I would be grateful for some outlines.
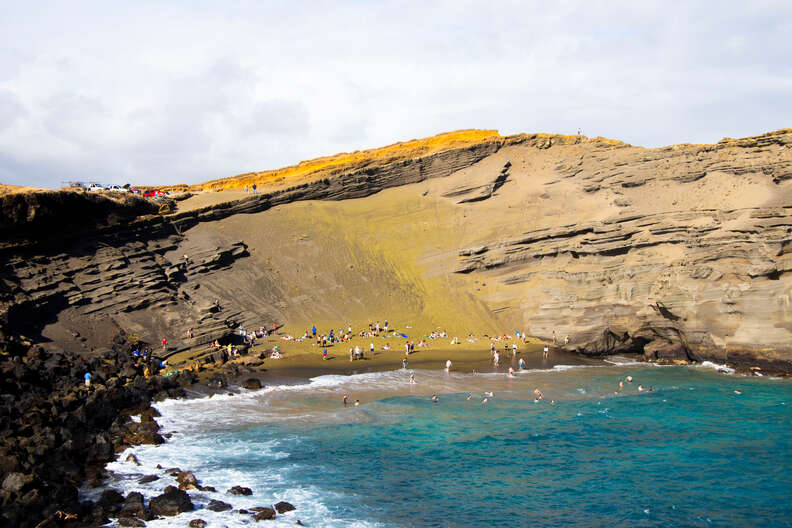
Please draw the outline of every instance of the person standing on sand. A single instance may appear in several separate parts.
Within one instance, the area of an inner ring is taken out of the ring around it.
[[[257,185],[254,183],[252,186],[252,188],[253,194],[257,194]]]
[[[405,354],[406,356],[410,354],[410,346],[409,341],[405,343]]]
[[[344,406],[346,407],[348,403],[348,394],[344,394],[342,397],[342,401]]]
[[[403,359],[402,364],[404,369],[406,369],[408,365],[408,363],[406,359]]]
[[[525,368],[525,362],[523,358],[520,358],[519,361],[519,368],[520,370],[524,370]]]
[[[374,354],[375,347],[372,341],[370,344],[370,353],[373,358]]]
[[[447,372],[451,370],[450,369],[452,365],[452,363],[450,359],[448,359],[446,363],[446,370]]]
[[[495,351],[494,354],[494,366],[498,366],[499,362],[499,355],[497,351]]]
[[[543,359],[547,359],[549,354],[549,348],[548,346],[544,346],[543,353]]]
[[[317,334],[317,330],[315,326],[316,325],[313,325],[311,331],[312,331],[312,335],[315,339]]]
[[[325,346],[323,349],[322,355],[322,359],[324,360],[327,360],[327,350]]]

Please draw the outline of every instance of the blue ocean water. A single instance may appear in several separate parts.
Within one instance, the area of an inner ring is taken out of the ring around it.
[[[285,387],[261,394],[190,404],[173,403],[161,410],[167,424],[182,431],[166,446],[137,450],[143,462],[189,466],[206,484],[246,484],[260,494],[239,507],[291,499],[299,509],[281,518],[285,526],[299,519],[309,526],[609,526],[792,526],[792,381],[728,376],[708,369],[639,367],[633,366],[536,372],[506,380],[501,374],[444,376],[438,371],[419,372],[419,388],[404,387],[405,372],[382,373],[355,377],[323,376],[307,386]],[[339,394],[363,395],[361,407],[342,408]],[[615,395],[619,382],[629,374],[635,379]],[[532,391],[540,386],[545,398],[535,403]],[[221,521],[230,526],[239,520],[230,514]],[[432,403],[430,393],[438,392],[440,402]],[[482,404],[485,390],[496,393]],[[194,420],[199,407],[206,421]],[[216,496],[195,498],[199,504]]]

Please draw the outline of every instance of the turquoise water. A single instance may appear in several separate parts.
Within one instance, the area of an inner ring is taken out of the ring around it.
[[[704,369],[616,367],[533,373],[508,381],[500,375],[445,377],[425,370],[419,376],[420,389],[402,388],[403,371],[344,380],[335,375],[315,380],[313,390],[289,388],[255,396],[202,403],[226,409],[204,423],[187,425],[188,405],[165,407],[163,419],[182,429],[168,448],[146,448],[138,454],[152,464],[163,456],[191,467],[203,481],[230,485],[241,481],[263,495],[250,501],[292,499],[299,510],[281,518],[291,526],[298,517],[311,526],[707,526],[788,526],[792,524],[792,382],[731,376]],[[367,397],[395,384],[399,380],[397,393],[366,401],[360,407],[343,409],[335,396],[351,390]],[[627,374],[636,379],[619,394],[613,392]],[[546,396],[540,403],[533,402],[533,390],[539,384]],[[482,401],[484,389],[496,392],[485,405]],[[653,391],[637,392],[638,382]],[[470,401],[462,387],[475,391]],[[438,404],[427,396],[438,391]]]

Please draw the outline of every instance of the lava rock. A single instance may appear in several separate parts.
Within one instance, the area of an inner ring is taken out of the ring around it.
[[[290,511],[296,510],[296,507],[289,503],[285,501],[280,501],[274,505],[275,510],[280,514]]]
[[[194,519],[190,521],[189,526],[191,528],[204,528],[207,526],[207,522],[201,519]]]
[[[258,508],[258,512],[255,516],[254,519],[257,521],[274,519],[276,516],[276,512],[273,508],[267,507],[262,508]]]
[[[263,388],[260,380],[256,378],[249,378],[242,383],[242,387],[248,390],[257,390]]]
[[[249,488],[239,486],[235,486],[226,491],[228,494],[237,495],[242,495],[247,496],[252,495],[252,490]]]
[[[119,513],[118,512],[119,518],[134,518],[146,520],[150,520],[151,517],[145,507],[142,494],[138,492],[131,492],[127,496]]]
[[[232,509],[232,505],[221,501],[215,500],[211,500],[207,506],[207,509],[217,512],[226,511]]]
[[[139,485],[140,484],[144,484],[152,482],[159,480],[159,477],[155,475],[146,475],[138,480]]]
[[[118,517],[118,524],[123,527],[141,528],[146,526],[146,523],[141,520],[134,517]]]
[[[190,499],[188,494],[184,490],[180,490],[172,486],[168,486],[161,495],[156,496],[150,500],[149,507],[151,514],[157,516],[173,516],[183,512],[194,510],[194,506]]]

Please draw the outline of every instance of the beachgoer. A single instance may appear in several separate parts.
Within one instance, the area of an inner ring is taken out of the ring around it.
[[[494,366],[498,366],[499,362],[499,355],[496,350],[496,352],[494,352]]]
[[[354,405],[354,406],[358,406],[360,405],[360,401],[359,400],[355,400]]]
[[[742,394],[741,391],[737,390],[732,391],[734,392],[734,394],[740,395]]]
[[[509,370],[508,375],[511,377],[515,376],[514,375],[514,369],[511,367],[509,367]]]
[[[384,323],[384,332],[388,333],[389,324],[387,320]]]
[[[634,378],[630,375],[629,374],[626,378],[626,380],[628,383],[632,383],[633,379]]]
[[[410,354],[410,350],[409,341],[405,343],[405,355],[409,355]]]
[[[639,392],[642,392],[644,390],[642,386],[642,385],[639,384],[638,389]]]
[[[416,384],[415,376],[414,372],[412,372],[410,373],[409,382],[411,384]]]
[[[350,361],[353,361],[354,359],[354,349],[350,347],[349,352]]]
[[[450,359],[446,361],[446,371],[450,371],[452,364],[452,363]]]
[[[619,383],[619,390],[622,390],[624,386],[624,382],[620,380]]]
[[[519,369],[521,370],[525,369],[525,362],[523,358],[520,358],[519,361]]]
[[[348,394],[344,394],[342,397],[342,401],[344,406],[346,407],[348,403]]]
[[[84,380],[85,386],[86,388],[90,388],[91,382],[91,378],[92,376],[90,372],[86,372],[86,373],[84,376]]]
[[[488,402],[488,398],[485,397],[482,401],[482,404],[486,404]]]
[[[543,353],[543,359],[547,359],[549,354],[549,348],[548,346],[544,346]]]
[[[564,339],[564,343],[566,346],[569,342],[569,335],[565,335]]]
[[[193,337],[193,329],[192,327],[188,329],[187,335],[189,339],[192,339]]]
[[[403,364],[403,368],[406,369],[408,364],[406,359],[403,359],[402,364]]]
[[[254,183],[252,186],[252,188],[253,194],[257,194],[257,185]]]
[[[468,401],[470,401],[472,398],[472,393],[469,393],[466,399]]]
[[[313,326],[311,330],[312,331],[312,335],[315,339],[317,332],[317,330],[315,326]]]
[[[370,344],[370,352],[373,358],[375,347],[372,341]]]
[[[327,351],[326,346],[324,349],[323,347],[322,358],[323,360],[327,360]]]
[[[552,333],[552,337],[554,345],[555,344],[557,343],[557,338],[556,333],[553,329]]]
[[[167,339],[165,338],[162,339],[162,344],[163,350],[166,350],[167,348]]]
[[[512,354],[515,355],[516,355],[517,350],[517,346],[516,343],[513,343],[512,346]]]
[[[433,394],[431,399],[434,403],[438,403],[439,399],[437,395],[435,394]]]
[[[537,401],[541,400],[543,396],[541,391],[540,391],[537,387],[534,392],[535,401]]]

